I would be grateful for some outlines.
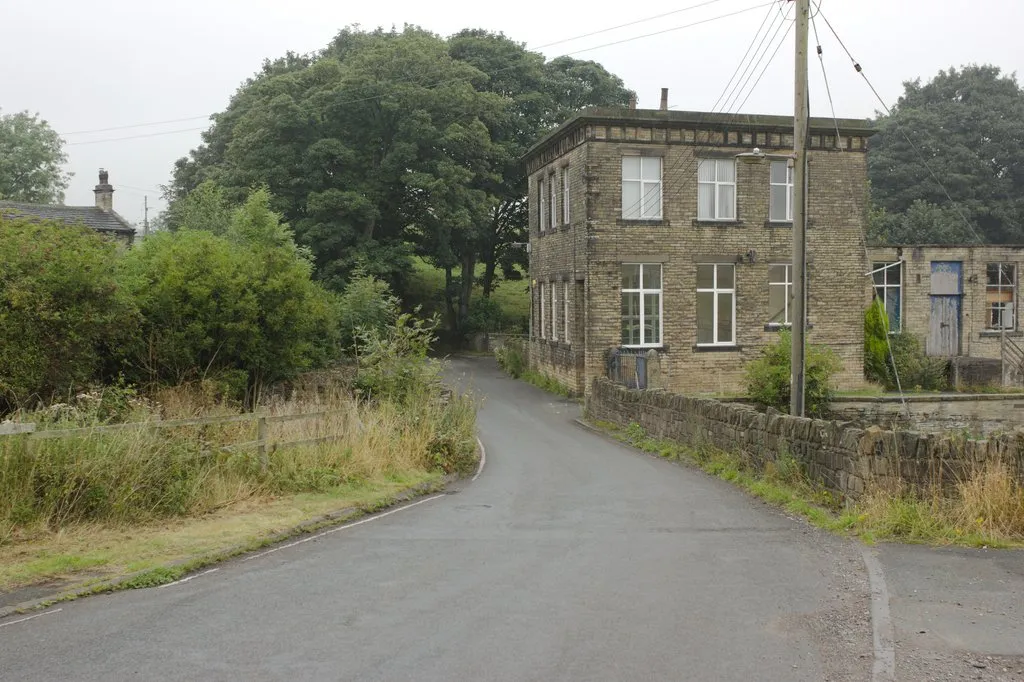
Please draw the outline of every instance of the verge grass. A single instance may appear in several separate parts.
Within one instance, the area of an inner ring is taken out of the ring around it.
[[[1024,488],[1004,463],[990,462],[976,467],[951,485],[936,484],[925,490],[913,490],[904,485],[894,489],[872,486],[856,503],[848,504],[809,479],[796,459],[787,455],[758,467],[746,456],[704,446],[687,446],[672,440],[651,437],[636,422],[624,428],[610,422],[596,421],[593,425],[617,439],[641,450],[667,459],[694,464],[710,474],[731,482],[758,497],[793,514],[804,517],[814,525],[829,531],[856,536],[868,543],[887,541],[997,548],[1024,547]]]
[[[345,388],[322,394],[272,401],[265,410],[271,416],[327,412],[322,416],[267,423],[266,437],[271,443],[330,437],[326,442],[300,446],[269,447],[264,461],[252,444],[257,438],[256,422],[79,432],[60,439],[30,440],[24,436],[0,437],[0,590],[84,572],[106,574],[140,571],[215,548],[245,543],[337,508],[377,506],[405,488],[438,480],[443,474],[468,471],[475,462],[475,405],[470,397],[425,390],[399,405],[391,402],[355,400]],[[213,405],[192,410],[189,396],[162,397],[178,416],[225,412]],[[77,413],[46,424],[47,430],[96,426],[95,414]],[[165,414],[164,408],[153,402],[147,416],[152,421]],[[22,414],[22,421],[38,421],[47,415]]]

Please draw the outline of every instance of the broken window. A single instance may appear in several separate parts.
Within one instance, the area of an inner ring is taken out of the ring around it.
[[[999,263],[988,263],[987,270],[986,303],[988,311],[987,327],[990,329],[1007,330],[1015,329],[1015,294],[1016,268],[1015,264]]]
[[[647,347],[660,346],[662,341],[662,269],[660,264],[623,264],[621,268],[621,312],[622,346]]]
[[[874,298],[881,303],[888,319],[889,332],[894,333],[901,331],[902,282],[901,277],[902,263],[898,261],[890,263],[878,262],[872,264],[874,291]]]
[[[697,269],[697,344],[709,346],[714,345],[735,345],[735,266],[731,264],[698,264]]]

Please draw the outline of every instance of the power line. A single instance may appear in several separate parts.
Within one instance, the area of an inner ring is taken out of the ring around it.
[[[132,124],[95,129],[75,131],[63,134],[64,137],[75,135],[79,135],[114,131],[141,127],[145,127],[192,121],[196,120],[209,119],[211,115],[198,116],[175,119],[145,123]]]
[[[770,6],[765,16],[755,34],[754,38],[751,42],[722,92],[712,106],[710,111],[714,111],[721,102],[724,95],[729,89],[737,75],[750,55],[757,37],[773,13]]]
[[[748,12],[774,4],[777,0],[769,2],[694,22],[646,34],[631,37],[577,50],[559,56],[567,57],[668,33],[695,27]],[[208,127],[199,127],[112,138],[68,143],[69,146],[121,141],[204,130]],[[385,97],[388,93],[375,95],[336,102],[335,106],[359,103],[375,100]],[[468,76],[439,81],[422,87],[431,89],[445,85],[470,80]],[[657,16],[594,32],[596,34],[658,18],[665,15]],[[707,0],[700,4],[678,10],[675,13],[710,4],[720,0]],[[542,47],[551,46],[579,39],[583,36],[579,36],[555,42]],[[138,124],[111,128],[110,130],[140,127],[153,124]],[[518,64],[493,71],[492,75],[515,69]],[[408,81],[397,81],[396,84],[407,84],[416,82],[408,79]],[[100,131],[79,131],[80,134]]]
[[[781,39],[776,46],[770,57],[759,75],[743,100],[736,108],[737,111],[741,110],[754,92],[768,70],[788,36],[794,25],[790,24],[787,28]]]
[[[852,62],[855,70],[861,75],[863,79],[882,106],[886,113],[890,115],[890,120],[901,135],[914,151],[919,160],[931,177],[941,190],[951,205],[978,243],[985,242],[963,212],[927,161],[924,155],[901,126],[895,116],[894,112],[880,95],[863,70],[861,66],[853,56],[828,19],[821,11],[819,5],[819,13],[832,33]]]
[[[786,23],[787,14],[782,14],[780,6],[779,11],[780,20],[777,25],[774,20],[755,51],[756,59],[749,65],[741,84],[737,83],[739,87],[734,90],[726,100],[723,111],[730,111],[736,105],[757,69],[757,65],[765,58],[779,32]]]
[[[823,75],[824,83],[836,131],[836,142],[842,149],[842,138],[835,109],[829,81],[823,57],[823,51],[816,24],[816,18],[817,14],[811,13],[811,21],[815,37],[816,49]],[[820,13],[820,3],[818,6],[818,13]]]

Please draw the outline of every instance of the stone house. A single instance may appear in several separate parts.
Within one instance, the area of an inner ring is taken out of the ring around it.
[[[92,206],[72,206],[26,203],[22,202],[0,201],[0,216],[36,220],[56,221],[70,225],[77,224],[90,228],[102,234],[112,237],[127,246],[131,245],[135,237],[135,228],[126,220],[113,210],[113,186],[109,184],[107,170],[99,169],[99,181],[94,190],[96,203]]]
[[[670,111],[663,90],[661,110],[595,108],[584,110],[540,140],[524,157],[529,180],[531,312],[530,369],[551,375],[578,394],[588,391],[592,378],[609,373],[609,359],[619,353],[648,355],[650,385],[688,393],[728,394],[742,391],[745,366],[790,323],[793,118],[739,115]],[[873,131],[861,120],[812,119],[809,157],[808,300],[809,342],[833,347],[844,365],[837,379],[843,389],[863,386],[863,313],[869,288],[865,238],[867,197],[866,148]]]
[[[941,357],[1001,358],[1001,340],[1006,337],[1019,344],[1024,334],[1017,314],[1019,297],[1019,275],[1024,264],[1024,245],[899,245],[868,247],[873,286],[869,297],[877,297],[885,308],[892,331],[907,331],[919,337],[929,355]]]

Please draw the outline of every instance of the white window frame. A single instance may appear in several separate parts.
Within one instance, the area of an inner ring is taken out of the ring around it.
[[[556,222],[558,218],[557,207],[557,191],[556,176],[553,171],[548,177],[549,207],[549,229],[554,230],[556,226]]]
[[[712,293],[713,315],[713,342],[703,342],[698,341],[696,345],[700,347],[735,347],[737,343],[737,330],[736,307],[737,303],[736,286],[736,266],[732,263],[699,263],[697,267],[713,267],[713,279],[711,288],[702,288],[698,286],[697,293]],[[719,316],[719,294],[731,294],[731,341],[722,341],[718,340]],[[722,267],[732,268],[732,287],[719,287],[719,270]]]
[[[1017,267],[1015,263],[1003,262],[994,262],[986,264],[986,326],[986,330],[1005,331],[1011,331],[1016,329],[1017,319],[1016,313],[1017,287]],[[1005,319],[1007,312],[1007,303],[998,304],[1002,309],[1000,313],[1002,324],[998,325],[992,324],[992,312],[996,305],[987,300],[989,293],[994,291],[999,295],[1004,291],[1010,291],[1010,298],[1008,311],[1010,320],[1008,325]],[[988,268],[992,266],[996,266],[1000,269],[996,285],[988,281]],[[1005,269],[1009,269],[1012,282],[1008,284],[1001,284],[1001,277]]]
[[[545,219],[546,217],[546,207],[547,199],[545,191],[546,187],[546,182],[543,175],[538,178],[538,193],[539,231],[542,233],[546,231]]]
[[[559,341],[559,334],[558,315],[559,309],[557,297],[558,286],[556,282],[552,282],[549,284],[550,292],[551,314],[551,339],[554,343]]]
[[[622,189],[621,193],[622,205],[621,213],[623,220],[661,220],[663,215],[664,194],[662,185],[663,181],[664,166],[662,157],[656,156],[634,155],[623,155],[621,165],[621,179]],[[627,184],[639,184],[640,196],[638,204],[626,206],[625,191]],[[646,198],[656,185],[658,187],[659,199],[656,213],[644,214],[647,203]],[[643,180],[644,164],[658,163],[658,181]],[[639,159],[639,177],[626,177],[626,159]]]
[[[716,158],[705,158],[698,161],[698,221],[713,221],[734,222],[738,221],[737,206],[737,170],[735,158],[724,159]],[[699,187],[708,185],[712,186],[714,199],[714,215],[710,216],[700,215],[701,203],[699,199]],[[723,215],[719,189],[725,186],[732,186],[732,211],[730,216]],[[700,167],[709,163],[714,164],[715,170],[715,179],[711,181],[700,181]],[[719,164],[731,164],[733,171],[733,181],[725,181],[719,180]]]
[[[542,281],[539,285],[540,313],[540,335],[541,339],[547,339],[547,321],[546,310],[545,289],[545,285]]]
[[[772,320],[768,320],[767,324],[782,327],[791,327],[791,302],[793,294],[793,272],[792,265],[788,263],[770,263],[768,284],[770,293],[773,287],[784,289],[784,316],[781,322]],[[784,282],[772,281],[772,267],[785,267]]]
[[[872,262],[872,291],[875,297],[880,298],[883,311],[886,315],[890,333],[895,334],[902,331],[903,313],[903,261],[887,262]],[[899,324],[894,329],[891,323],[892,317],[888,308],[888,298],[887,293],[888,289],[897,289],[899,293],[899,309],[896,313]],[[889,283],[889,273],[896,269],[899,273],[899,283]],[[883,284],[876,283],[875,277],[878,273],[882,274]]]
[[[769,222],[776,223],[792,223],[793,219],[794,180],[794,169],[789,160],[774,160],[770,162],[769,177],[769,182],[770,186],[769,197]],[[774,194],[772,190],[775,187],[786,187],[788,191],[786,193],[786,205],[785,218],[781,219],[773,217],[773,203]],[[778,183],[773,181],[771,169],[776,167],[776,164],[781,164],[785,166],[787,170],[786,177],[786,183]]]
[[[562,167],[562,221],[563,225],[570,225],[570,185],[569,166],[567,165]]]
[[[564,341],[568,344],[570,343],[569,304],[569,300],[570,282],[566,280],[563,284],[563,303]]]
[[[664,344],[664,270],[661,263],[645,263],[625,262],[620,265],[620,308],[623,294],[639,294],[639,316],[640,344],[621,344],[625,348],[662,348]],[[648,342],[645,338],[645,308],[644,303],[645,295],[658,295],[658,342]],[[626,266],[639,266],[639,288],[621,288],[621,268]],[[644,268],[659,268],[659,289],[644,288]],[[620,341],[621,339],[621,317],[620,319]]]

